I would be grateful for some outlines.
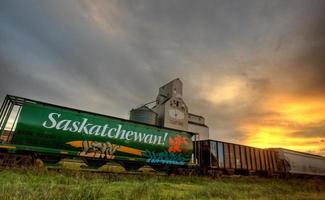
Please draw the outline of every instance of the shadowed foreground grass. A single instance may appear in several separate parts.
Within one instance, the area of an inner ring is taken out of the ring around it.
[[[214,179],[203,177],[181,177],[125,175],[111,174],[91,174],[76,172],[47,172],[15,170],[2,170],[0,173],[0,199],[70,199],[119,199],[117,200],[130,199],[135,200],[139,199],[143,200],[150,199],[156,200],[165,199],[325,199],[325,181],[317,179],[309,179],[305,180],[301,179],[282,180],[276,179],[250,178],[244,177]]]

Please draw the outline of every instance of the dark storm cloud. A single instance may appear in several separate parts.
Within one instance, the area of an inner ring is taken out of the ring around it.
[[[302,63],[305,70],[309,72],[310,75],[309,80],[311,80],[309,84],[307,84],[308,89],[312,91],[319,92],[325,94],[325,37],[324,39],[325,31],[325,14],[322,16],[315,18],[314,22],[309,25],[311,26],[306,27],[307,31],[306,43],[308,42],[310,45],[306,47],[306,49],[302,51],[300,55],[298,55],[298,59],[297,64]],[[325,10],[325,6],[322,6],[322,10]],[[300,75],[303,76],[303,74]]]
[[[323,12],[325,9],[325,3],[323,2],[313,8],[314,12],[311,16],[307,9],[300,14],[305,15],[300,21],[295,23],[300,23],[300,25],[292,28],[285,36],[279,38],[275,48],[276,52],[280,53],[289,52],[294,50],[295,54],[287,59],[286,66],[282,65],[284,74],[291,82],[290,86],[294,86],[294,91],[298,93],[324,94],[325,90],[325,40],[324,36],[325,32],[325,13]],[[316,1],[311,1],[310,4],[315,5]]]
[[[42,3],[33,1],[16,3],[12,2],[2,3],[1,36],[1,62],[3,74],[7,74],[1,80],[1,96],[8,92],[33,98],[38,98],[79,107],[81,103],[89,109],[96,109],[100,111],[102,107],[109,106],[105,110],[113,114],[126,117],[127,112],[120,112],[124,105],[118,105],[117,102],[126,104],[130,107],[140,103],[143,99],[138,95],[142,95],[146,98],[150,98],[150,93],[145,92],[149,90],[140,90],[136,91],[135,87],[146,88],[148,81],[155,85],[149,73],[142,68],[142,60],[134,55],[134,51],[128,49],[128,45],[117,36],[109,37],[99,31],[97,27],[82,17],[82,13],[88,11],[80,9],[77,2],[70,4],[62,1],[51,6],[52,3]],[[17,10],[21,10],[16,15],[11,14]],[[143,76],[148,76],[144,80]]]
[[[0,98],[9,93],[59,104],[126,118],[130,108],[155,99],[158,87],[179,76],[184,84],[184,95],[191,112],[203,115],[207,118],[207,124],[211,127],[212,137],[225,140],[240,141],[246,135],[237,125],[249,118],[257,119],[272,114],[258,108],[261,102],[278,91],[301,94],[307,91],[313,91],[316,96],[324,92],[324,9],[325,2],[320,0],[288,1],[207,1],[153,1],[149,0],[133,1],[85,1],[67,1],[63,0],[51,1],[18,1],[6,0],[0,2]]]

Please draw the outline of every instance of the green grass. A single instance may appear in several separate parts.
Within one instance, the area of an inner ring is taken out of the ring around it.
[[[317,179],[292,179],[288,180],[245,177],[227,178],[213,179],[205,177],[153,176],[141,175],[95,174],[75,172],[57,172],[35,171],[13,170],[2,170],[0,173],[0,199],[70,199],[111,199],[126,200],[130,199],[135,200],[139,199],[143,200],[178,199],[277,199],[325,199],[325,181]]]

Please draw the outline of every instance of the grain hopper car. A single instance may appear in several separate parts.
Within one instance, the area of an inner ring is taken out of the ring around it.
[[[188,165],[192,161],[193,143],[192,138],[195,138],[192,133],[140,123],[109,116],[79,110],[46,103],[19,97],[7,95],[1,107],[0,118],[0,164],[13,166],[31,164],[37,159],[49,164],[57,164],[62,158],[81,158],[88,166],[99,166],[103,165],[109,161],[114,161],[120,164],[126,169],[136,169],[144,165],[149,165],[155,168],[161,169],[167,166],[174,166],[183,167]]]
[[[325,158],[321,156],[312,154],[295,151],[287,149],[279,148],[275,148],[271,149],[277,153],[278,160],[278,164],[280,168],[280,170],[284,176],[288,176],[292,175],[297,176],[325,176]]]
[[[208,175],[215,176],[222,174],[232,174],[253,175],[270,176],[275,175],[279,173],[278,169],[277,160],[278,160],[277,156],[276,151],[251,147],[242,145],[212,140],[204,140],[202,141],[197,141],[200,151],[198,156],[200,160],[200,167],[203,173]]]

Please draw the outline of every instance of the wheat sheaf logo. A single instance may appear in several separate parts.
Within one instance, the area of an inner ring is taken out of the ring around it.
[[[78,154],[81,156],[92,157],[99,158],[114,159],[114,154],[120,146],[118,145],[113,144],[109,142],[88,141],[87,141],[74,141],[66,143],[74,147],[81,147],[82,149],[82,151]]]
[[[120,145],[112,144],[112,143],[108,141],[104,142],[92,141],[88,141],[84,140],[86,141],[71,141],[66,143],[73,147],[77,148],[81,148],[83,150],[78,154],[81,156],[91,157],[100,158],[113,159],[115,158],[115,154],[117,151],[130,154],[133,155],[140,156],[143,154],[143,150],[138,149],[124,146]]]

